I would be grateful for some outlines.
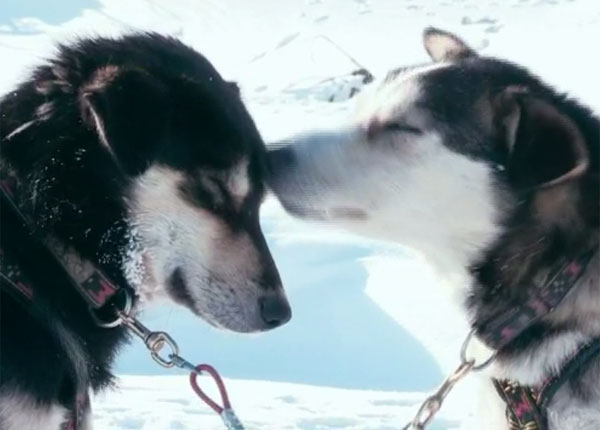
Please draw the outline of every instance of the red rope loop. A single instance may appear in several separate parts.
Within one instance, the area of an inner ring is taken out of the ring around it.
[[[195,393],[210,407],[218,414],[221,415],[224,409],[231,409],[231,405],[228,396],[228,394],[223,381],[216,369],[207,364],[202,364],[195,367],[198,373],[194,372],[190,372],[190,384]],[[205,372],[212,377],[216,384],[220,394],[222,402],[222,406],[206,394],[199,386],[197,380],[198,374],[203,372]]]

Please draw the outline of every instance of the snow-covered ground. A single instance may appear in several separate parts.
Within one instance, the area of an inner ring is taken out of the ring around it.
[[[400,393],[342,389],[276,382],[233,380],[228,383],[230,397],[237,414],[248,430],[398,430],[415,411],[415,406],[423,396],[418,393]],[[127,376],[122,378],[119,391],[108,393],[96,399],[95,429],[160,430],[166,429],[223,430],[223,425],[215,413],[186,391],[188,377],[156,376]],[[460,408],[452,407],[443,412],[443,418],[437,420],[428,430],[458,430],[465,415]],[[210,381],[201,380],[208,385]]]
[[[597,0],[114,0],[65,0],[50,3],[39,0],[4,0],[0,6],[0,93],[6,92],[33,65],[49,55],[55,42],[72,40],[75,36],[116,34],[134,30],[152,30],[175,35],[204,53],[227,78],[238,80],[250,110],[266,140],[272,141],[308,127],[326,126],[350,114],[353,100],[346,101],[348,74],[357,68],[356,61],[377,76],[398,65],[428,61],[420,43],[422,28],[432,24],[458,33],[483,53],[505,57],[528,66],[556,86],[575,95],[595,109],[600,110],[597,45],[600,35],[600,6]],[[399,429],[429,389],[455,364],[457,350],[467,327],[439,287],[452,279],[439,279],[419,256],[300,223],[286,216],[273,199],[263,206],[263,225],[294,307],[294,320],[288,326],[260,337],[240,337],[214,332],[180,309],[162,307],[145,315],[148,325],[173,332],[187,356],[213,363],[228,377],[232,400],[247,428],[315,430],[336,429]],[[191,395],[185,376],[146,376],[160,372],[139,345],[125,351],[116,367],[121,374],[142,373],[146,375],[122,376],[118,390],[94,399],[96,430],[221,429],[220,420]],[[476,402],[471,382],[452,396],[432,429],[473,428],[469,418]],[[323,386],[355,388],[351,390]]]

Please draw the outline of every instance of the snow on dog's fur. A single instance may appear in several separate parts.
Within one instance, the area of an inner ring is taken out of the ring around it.
[[[288,140],[269,153],[271,168],[270,185],[286,209],[295,216],[341,226],[363,235],[398,242],[425,252],[443,274],[459,281],[464,306],[474,325],[527,296],[528,285],[543,282],[549,268],[563,257],[571,258],[598,246],[600,181],[599,172],[600,122],[586,107],[556,92],[521,67],[505,61],[479,56],[458,37],[437,29],[427,29],[423,40],[434,64],[396,69],[360,100],[356,116],[343,130],[306,133]],[[579,347],[600,334],[600,263],[597,255],[566,301],[501,351],[492,374],[527,384],[539,384],[559,368]],[[600,363],[596,361],[562,387],[549,407],[551,430],[600,429]],[[507,428],[501,402],[495,401],[500,410],[483,413],[482,429],[499,430]],[[484,384],[492,390],[489,379]]]
[[[34,71],[32,77],[0,100],[0,137],[3,173],[9,172],[20,181],[19,207],[33,222],[38,237],[61,259],[72,278],[82,280],[94,265],[135,295],[135,312],[153,298],[163,296],[182,304],[214,326],[240,332],[264,331],[288,322],[291,313],[278,274],[259,225],[259,207],[264,194],[265,146],[242,102],[237,85],[225,81],[203,56],[174,39],[153,34],[136,34],[117,39],[87,39],[59,49],[58,55]],[[2,252],[13,256],[33,282],[36,306],[32,314],[2,290],[1,313],[2,323],[0,373],[0,428],[8,430],[38,429],[56,430],[74,404],[75,394],[88,387],[99,389],[111,383],[110,368],[120,345],[127,339],[124,328],[101,329],[94,322],[85,303],[58,268],[41,255],[8,208],[2,207]]]

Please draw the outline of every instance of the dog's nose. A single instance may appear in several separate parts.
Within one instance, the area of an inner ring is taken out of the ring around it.
[[[293,148],[289,146],[284,146],[281,144],[273,144],[272,148],[269,149],[267,153],[269,170],[271,174],[276,174],[279,172],[284,172],[294,167],[297,163],[297,159]]]
[[[288,322],[291,318],[291,308],[285,297],[277,294],[273,294],[264,297],[260,299],[260,312],[263,320],[271,329],[282,325]]]

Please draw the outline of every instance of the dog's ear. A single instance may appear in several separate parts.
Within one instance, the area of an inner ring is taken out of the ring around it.
[[[501,131],[501,137],[507,157],[507,169],[510,181],[520,188],[549,187],[574,180],[586,172],[589,162],[589,156],[582,133],[572,119],[549,101],[529,94],[523,88],[511,87],[501,93],[497,98],[495,104],[498,124]]]
[[[461,39],[455,35],[446,31],[432,27],[429,27],[424,30],[423,37],[423,42],[426,50],[434,62],[458,60],[470,57],[477,56],[476,52],[472,49]]]
[[[133,175],[143,172],[153,160],[165,139],[170,115],[166,88],[156,79],[144,71],[137,69],[123,69],[113,66],[107,66],[97,71],[88,84],[83,87],[80,93],[80,105],[84,122],[97,133],[100,143],[104,145],[119,166],[126,174]]]

